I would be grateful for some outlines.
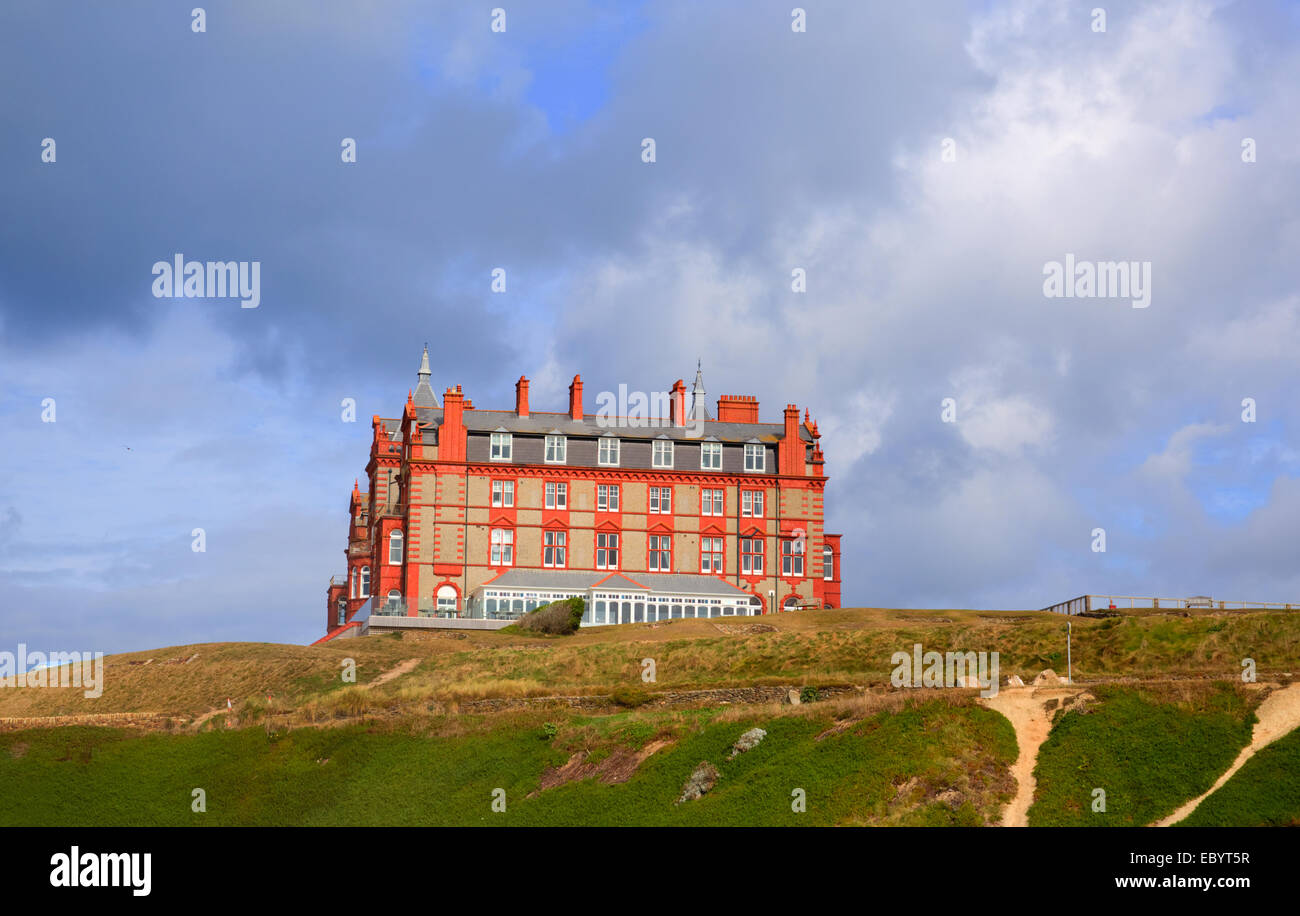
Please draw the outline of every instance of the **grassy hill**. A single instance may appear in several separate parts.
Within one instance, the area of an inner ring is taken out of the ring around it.
[[[1179,804],[1208,790],[1250,740],[1256,698],[1241,686],[1223,682],[1200,685],[1188,684],[1150,686],[1142,688],[1096,687],[1096,702],[1060,714],[1039,754],[1036,770],[1037,797],[1029,812],[1030,826],[1143,826],[1173,812]],[[1105,811],[1092,810],[1095,789],[1104,790]]]
[[[807,612],[720,621],[688,620],[587,629],[568,637],[466,631],[345,639],[318,646],[234,643],[184,646],[108,657],[102,698],[87,701],[78,689],[0,690],[0,718],[138,711],[193,716],[224,705],[227,697],[264,706],[269,693],[273,709],[315,709],[328,715],[339,705],[355,708],[362,698],[348,697],[341,676],[344,659],[356,660],[358,684],[368,684],[403,661],[417,660],[414,670],[364,696],[370,709],[393,705],[410,708],[477,698],[561,695],[604,695],[641,684],[642,659],[654,658],[657,690],[776,685],[888,684],[892,654],[920,642],[927,649],[999,651],[1002,674],[1030,678],[1046,667],[1065,673],[1065,619],[1041,612],[921,611],[873,609]],[[1162,678],[1236,679],[1243,656],[1256,658],[1263,678],[1300,671],[1300,613],[1223,611],[1124,614],[1121,618],[1074,620],[1073,660],[1076,679],[1107,680]]]
[[[1204,801],[1190,816],[1179,822],[1179,826],[1300,826],[1300,729],[1279,739],[1250,760],[1221,788]]]
[[[1015,756],[1015,737],[1005,719],[966,700],[929,699],[874,712],[831,705],[748,711],[712,708],[673,714],[638,711],[600,717],[514,713],[467,726],[445,720],[418,734],[353,726],[271,733],[255,728],[191,735],[131,735],[112,729],[67,728],[0,734],[0,822],[7,825],[67,824],[182,825],[337,825],[341,824],[450,825],[681,825],[986,824],[1013,790],[1005,768]],[[538,788],[573,756],[589,766],[630,760],[653,743],[658,749],[634,770],[609,768],[609,776],[628,775],[626,782],[603,783],[600,776]],[[699,762],[708,760],[721,772],[716,788],[697,801],[675,806],[682,785]],[[768,732],[758,747],[729,760],[729,747],[743,732],[757,724]],[[194,788],[206,792],[207,813],[191,811]],[[495,789],[504,789],[505,812],[491,810]],[[804,812],[791,809],[798,788],[807,799]]]
[[[996,824],[1017,787],[1010,770],[1019,749],[1009,720],[978,703],[975,690],[898,691],[888,686],[892,654],[920,642],[926,650],[998,651],[1002,677],[1065,669],[1064,618],[1038,612],[869,610],[801,612],[762,618],[667,622],[585,630],[568,637],[473,631],[365,637],[310,647],[263,644],[205,644],[109,657],[103,696],[89,701],[76,689],[0,689],[0,824],[702,824],[901,825]],[[1300,613],[1177,611],[1074,621],[1073,670],[1094,698],[1059,715],[1038,759],[1033,824],[1098,823],[1089,808],[1093,787],[1107,788],[1107,823],[1146,823],[1205,790],[1249,739],[1257,697],[1239,685],[1240,659],[1256,658],[1261,678],[1286,683],[1300,667]],[[1283,771],[1300,783],[1293,735],[1244,767],[1218,794],[1238,792],[1246,823],[1284,823],[1298,808],[1269,788]],[[175,717],[153,730],[74,726],[27,728],[5,718],[145,713]],[[705,760],[718,770],[718,784],[700,799],[674,805],[687,777]],[[769,733],[758,747],[730,759],[731,743],[752,726]],[[820,687],[820,700],[798,706],[783,702],[788,688]],[[206,792],[207,812],[190,811],[195,788]],[[492,811],[493,790],[503,790],[507,810]],[[647,659],[654,661],[655,681],[641,680]],[[807,810],[791,809],[801,789]],[[341,677],[354,664],[356,684]]]

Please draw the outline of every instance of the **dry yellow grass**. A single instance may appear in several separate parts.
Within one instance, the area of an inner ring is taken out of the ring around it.
[[[920,641],[927,649],[996,650],[1001,654],[1001,673],[1031,676],[1047,666],[1064,673],[1064,618],[1044,613],[953,610],[852,609],[790,613],[746,621],[760,632],[737,632],[737,621],[690,620],[587,629],[566,638],[479,631],[356,638],[316,646],[234,643],[199,644],[112,656],[106,659],[104,695],[88,700],[78,688],[0,689],[0,717],[70,715],[141,711],[194,717],[225,708],[227,696],[250,717],[296,710],[323,720],[397,709],[424,711],[474,699],[606,694],[632,685],[664,690],[769,685],[886,684],[893,653]],[[1235,677],[1252,646],[1268,644],[1267,669],[1275,679],[1300,669],[1300,613],[1277,611],[1138,612],[1114,620],[1074,620],[1075,678]],[[356,663],[357,683],[362,686],[414,659],[414,669],[364,692],[343,683],[344,661]],[[653,658],[657,670],[654,684],[641,684],[642,663]]]

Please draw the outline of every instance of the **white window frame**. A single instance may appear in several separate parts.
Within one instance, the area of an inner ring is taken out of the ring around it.
[[[724,554],[724,538],[706,536],[701,538],[701,572],[705,574],[722,574],[724,570],[723,560]]]
[[[548,481],[544,485],[544,508],[550,510],[567,510],[567,482]]]
[[[804,559],[803,540],[799,538],[781,538],[781,563],[782,575],[793,578],[803,578],[805,566]]]
[[[619,532],[598,532],[596,538],[596,569],[618,570],[619,566]]]
[[[725,491],[720,488],[701,488],[701,514],[705,516],[725,516]]]
[[[672,535],[650,535],[648,539],[648,571],[667,572],[672,572]]]
[[[598,438],[598,464],[602,466],[620,466],[620,439],[610,436]]]
[[[761,443],[744,443],[744,470],[749,473],[765,473],[765,466],[766,450]]]
[[[614,484],[597,484],[597,511],[608,512],[620,512],[620,485]]]
[[[490,538],[490,565],[495,567],[506,566],[513,566],[514,529],[498,527],[491,529]]]
[[[388,540],[388,564],[398,566],[402,565],[405,551],[404,536],[401,530],[395,530],[390,533]],[[394,560],[394,550],[397,555]]]
[[[490,460],[508,462],[512,461],[512,434],[505,432],[491,432],[490,437]]]
[[[823,548],[823,581],[833,581],[834,577],[834,553],[831,547],[827,546]]]
[[[744,490],[742,493],[742,509],[741,513],[742,517],[749,517],[760,518],[764,517],[764,504],[763,491],[759,490]]]
[[[742,538],[740,545],[742,575],[763,575],[764,568],[765,542],[763,538]],[[756,545],[758,549],[755,551],[747,551],[746,548]]]
[[[657,487],[653,486],[649,488],[648,509],[649,514],[672,514],[672,486]]]
[[[567,531],[549,529],[543,531],[543,566],[553,568],[566,568],[567,540]]]
[[[673,441],[668,439],[654,439],[652,443],[652,467],[673,469]]]
[[[701,462],[700,466],[702,470],[719,470],[722,468],[723,450],[721,442],[701,442]]]
[[[350,596],[353,600],[357,598],[358,586],[358,568],[353,566],[350,576]]]
[[[567,439],[564,435],[546,434],[544,443],[545,453],[544,463],[560,464],[567,463]]]
[[[491,507],[510,508],[514,506],[514,498],[515,480],[495,479],[491,481]]]
[[[370,582],[371,574],[369,566],[363,566],[360,573],[358,598],[366,599],[370,597]]]

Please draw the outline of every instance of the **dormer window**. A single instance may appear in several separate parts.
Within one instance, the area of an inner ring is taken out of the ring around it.
[[[746,443],[744,446],[744,469],[748,472],[757,472],[762,473],[765,469],[765,450],[761,443]]]
[[[620,439],[610,436],[605,436],[598,439],[598,464],[605,466],[618,466],[620,462]]]
[[[494,461],[512,461],[512,435],[507,432],[493,432],[490,437],[490,459]]]
[[[547,435],[545,438],[545,461],[548,463],[563,463],[566,461],[567,449],[567,440],[565,436],[561,435]]]
[[[712,441],[701,443],[701,469],[712,470],[720,470],[722,467],[722,445],[720,442]]]
[[[666,439],[655,439],[652,444],[652,467],[657,468],[673,468],[673,441]]]

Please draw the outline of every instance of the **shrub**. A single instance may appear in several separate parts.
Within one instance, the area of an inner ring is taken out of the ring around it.
[[[811,703],[819,700],[819,693],[816,687],[810,686],[804,686],[800,693],[800,703]]]
[[[263,720],[268,710],[266,702],[256,696],[245,699],[236,712],[238,722],[242,727]]]
[[[637,687],[620,687],[611,694],[611,699],[618,705],[631,708],[639,707],[649,702],[653,697],[649,692]]]
[[[546,722],[543,726],[543,740],[550,741],[554,739],[558,733],[558,726],[552,722]]]
[[[522,616],[517,625],[521,631],[554,635],[570,635],[579,629],[585,609],[585,601],[581,596],[568,599],[552,602]]]

